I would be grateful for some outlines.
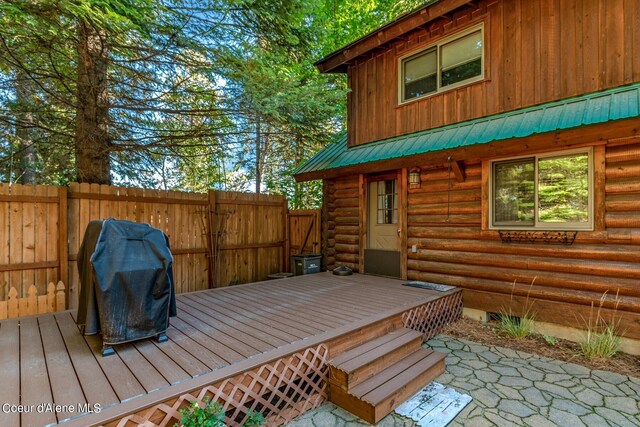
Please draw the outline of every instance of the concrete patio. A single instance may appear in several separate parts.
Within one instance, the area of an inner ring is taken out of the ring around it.
[[[499,347],[490,347],[440,334],[426,344],[433,349],[447,354],[446,363],[446,372],[435,380],[460,392],[470,394],[474,399],[448,426],[529,426],[533,427],[556,426],[640,426],[640,379],[603,371],[593,370],[578,365]],[[368,425],[335,405],[328,403],[287,425],[289,427],[347,427]],[[378,425],[390,427],[414,426],[414,422],[392,413]]]

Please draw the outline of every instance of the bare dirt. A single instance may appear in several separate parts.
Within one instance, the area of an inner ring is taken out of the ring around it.
[[[580,344],[558,338],[555,344],[551,345],[540,334],[525,338],[516,339],[501,335],[495,328],[496,322],[492,321],[485,324],[471,319],[464,318],[445,328],[442,333],[490,346],[499,346],[581,365],[591,369],[603,370],[640,378],[640,357],[619,352],[610,359],[590,359],[580,354]]]

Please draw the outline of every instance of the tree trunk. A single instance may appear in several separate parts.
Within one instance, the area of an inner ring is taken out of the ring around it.
[[[108,107],[107,78],[107,49],[105,36],[87,23],[81,23],[79,27],[77,101],[77,109],[75,146],[77,177],[78,182],[83,182],[105,184],[111,184],[110,169],[111,171],[110,154],[112,146],[108,131],[109,116]]]
[[[259,113],[256,118],[256,133],[255,138],[256,154],[255,177],[256,185],[255,189],[257,194],[261,194],[262,170],[262,162],[261,129],[261,117]]]
[[[16,181],[25,184],[36,185],[35,158],[35,150],[33,138],[34,120],[33,114],[30,107],[34,91],[33,84],[23,72],[19,71],[16,78],[15,84],[17,107],[18,105],[17,122],[15,132],[18,142],[19,159],[15,175]]]

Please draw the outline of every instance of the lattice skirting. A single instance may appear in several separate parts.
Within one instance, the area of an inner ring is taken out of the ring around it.
[[[205,387],[154,406],[138,413],[124,417],[116,424],[123,427],[143,424],[147,427],[159,427],[179,425],[181,417],[179,409],[186,408],[195,400],[203,407],[205,397],[222,404],[226,415],[226,425],[231,426],[241,426],[245,420],[249,410],[259,412],[265,416],[267,426],[280,426],[307,411],[317,407],[327,400],[327,389],[329,370],[327,363],[328,350],[326,345],[322,344],[315,348],[310,348],[274,362]]]
[[[439,333],[444,326],[461,318],[463,305],[462,296],[462,292],[457,292],[446,297],[435,300],[426,304],[403,313],[402,317],[403,325],[407,328],[419,331],[423,334],[423,340],[426,341]]]

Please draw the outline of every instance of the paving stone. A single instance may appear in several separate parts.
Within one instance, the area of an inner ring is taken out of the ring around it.
[[[326,411],[321,411],[316,414],[315,415],[312,420],[314,424],[318,427],[323,426],[333,426],[344,425],[345,422],[339,418],[335,416],[332,412],[325,410]]]
[[[617,387],[624,393],[628,396],[632,397],[640,395],[640,393],[637,392],[630,387],[629,382],[621,384],[620,383]]]
[[[534,381],[540,381],[544,380],[544,378],[545,374],[534,368],[519,367],[517,369],[521,376],[529,380]]]
[[[519,391],[511,387],[505,386],[502,385],[498,383],[499,384],[494,384],[491,386],[505,398],[515,400],[523,400],[523,398],[519,392]]]
[[[555,408],[550,408],[548,418],[553,422],[560,426],[581,427],[585,425],[578,416],[575,415],[568,412],[559,410]]]
[[[561,366],[565,372],[573,377],[577,377],[586,378],[590,377],[591,371],[587,368],[583,366],[572,363],[566,363]]]
[[[537,407],[544,407],[550,405],[551,400],[546,398],[543,392],[538,389],[534,387],[531,387],[520,391],[520,393],[524,398],[524,400],[533,405]]]
[[[596,407],[595,410],[596,413],[606,419],[610,424],[612,423],[616,425],[623,426],[627,426],[634,425],[629,418],[628,418],[623,414],[615,410],[605,407]],[[635,425],[640,425],[639,423]]]
[[[471,395],[477,402],[488,408],[493,408],[497,406],[501,398],[493,392],[485,388],[481,388],[474,391]]]
[[[484,414],[485,417],[491,421],[497,426],[502,427],[507,427],[522,426],[524,425],[521,420],[514,421],[508,418],[509,414],[504,414],[496,413],[495,410],[487,410]]]
[[[604,397],[604,407],[623,412],[627,414],[634,415],[638,414],[637,400],[629,397]]]
[[[446,371],[434,380],[437,382],[445,385],[450,383],[454,380],[454,376],[449,372]]]
[[[473,374],[473,370],[466,368],[463,367],[459,365],[455,365],[447,368],[447,369],[454,377],[459,378],[466,378],[472,375]]]
[[[566,374],[562,367],[552,363],[548,361],[544,361],[543,359],[535,359],[531,361],[531,365],[540,369],[544,372],[551,372],[561,374]]]
[[[576,399],[592,407],[597,406],[604,406],[604,400],[603,396],[594,390],[589,388],[575,394]]]
[[[609,425],[605,419],[599,415],[594,413],[591,413],[581,417],[581,420],[588,426],[607,426]]]
[[[553,373],[551,374],[546,374],[544,380],[546,382],[552,384],[556,384],[556,385],[560,382],[571,379],[571,376],[570,376],[566,374],[559,374]]]
[[[531,416],[524,419],[523,420],[526,426],[535,427],[557,427],[557,424],[552,422],[545,417],[539,414],[535,414]]]
[[[501,358],[501,356],[495,353],[487,351],[486,351],[478,355],[480,360],[484,360],[490,363],[498,363]]]
[[[489,350],[489,347],[483,345],[470,342],[469,346],[469,350],[474,353],[479,354],[485,352]]]
[[[516,376],[517,377],[511,376],[503,376],[498,380],[499,384],[511,387],[515,387],[519,388],[530,387],[534,384],[529,380],[528,379]]]
[[[525,404],[516,400],[504,399],[499,402],[498,406],[498,410],[506,412],[520,418],[524,418],[537,413],[534,410]]]
[[[447,366],[452,365],[456,365],[460,362],[460,358],[454,353],[451,353],[446,356],[445,363]]]
[[[598,370],[592,371],[592,376],[595,376],[608,383],[617,385],[625,382],[629,379],[627,376],[616,373]]]
[[[500,347],[495,347],[495,351],[501,354],[505,357],[509,358],[514,359],[519,357],[517,351],[511,349]]]
[[[460,362],[462,364],[472,369],[484,369],[488,366],[486,362],[480,360],[474,359],[476,360],[464,360]]]
[[[585,415],[592,412],[591,408],[588,408],[572,400],[563,399],[559,398],[555,398],[552,402],[551,406],[556,409],[570,413],[574,415],[579,416]]]
[[[493,365],[495,366],[490,366],[490,369],[501,375],[510,376],[518,376],[519,374],[517,370],[515,368],[509,367],[502,365]]]
[[[500,377],[499,374],[493,371],[487,370],[479,370],[474,372],[475,376],[480,380],[486,383],[493,384],[491,383],[496,383]]]
[[[538,389],[546,391],[553,395],[569,399],[573,398],[573,395],[565,388],[552,384],[546,382],[541,381],[533,383]]]
[[[445,341],[445,346],[450,349],[453,350],[462,350],[465,344],[463,342],[454,340],[450,340],[446,342]]]
[[[616,385],[602,381],[600,382],[599,382],[598,386],[601,390],[609,392],[609,395],[612,396],[624,397],[626,396],[624,392],[619,389]]]

